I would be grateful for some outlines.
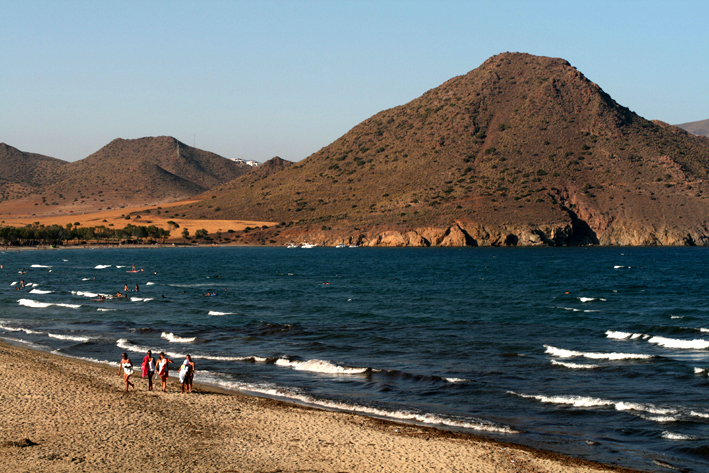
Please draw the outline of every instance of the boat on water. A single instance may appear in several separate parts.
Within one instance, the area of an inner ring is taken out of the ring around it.
[[[335,248],[346,248],[349,246],[343,243],[340,243],[335,246]]]
[[[286,245],[286,248],[299,248],[299,246],[294,243],[290,243]]]
[[[317,246],[317,244],[305,243],[304,242],[301,246],[301,248],[313,248]]]

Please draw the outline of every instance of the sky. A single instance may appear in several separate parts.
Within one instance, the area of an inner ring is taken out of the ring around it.
[[[409,102],[451,78],[472,71],[491,56],[508,51],[564,58],[622,105],[647,118],[674,124],[709,119],[709,0],[627,0],[565,1],[521,0],[469,1],[437,0],[263,1],[0,0],[0,141],[21,150],[73,161],[87,157],[113,140],[167,135],[225,157],[263,162],[275,156],[296,162],[325,147],[361,122],[380,111]]]

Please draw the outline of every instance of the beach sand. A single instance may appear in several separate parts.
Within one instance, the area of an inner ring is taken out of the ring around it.
[[[137,390],[127,393],[118,368],[31,350],[0,342],[0,469],[9,472],[129,471],[184,472],[526,472],[571,472],[630,471],[468,435],[370,418],[365,416],[309,408],[275,400],[225,392],[196,384],[194,394],[181,394],[173,376],[167,393],[160,392],[158,379],[156,391],[147,391],[147,380],[141,379],[139,370],[131,377]],[[142,358],[132,360],[135,365],[141,364]]]

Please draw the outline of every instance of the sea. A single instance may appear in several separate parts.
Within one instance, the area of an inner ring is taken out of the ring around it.
[[[163,352],[178,365],[190,353],[196,364],[195,382],[325,408],[469,433],[610,464],[650,471],[709,471],[709,248],[288,248],[252,247],[152,248],[98,248],[0,252],[0,338],[15,344],[116,366],[123,351],[139,366],[146,351]],[[121,291],[129,297],[99,300]]]

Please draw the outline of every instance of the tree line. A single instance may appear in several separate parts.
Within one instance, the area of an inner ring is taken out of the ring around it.
[[[140,226],[129,224],[122,229],[109,228],[103,225],[91,227],[82,227],[78,222],[74,224],[68,224],[64,226],[54,224],[47,226],[37,223],[21,227],[5,226],[0,228],[0,242],[4,245],[22,246],[45,245],[57,245],[75,243],[79,244],[91,242],[111,244],[126,243],[149,243],[164,242],[170,235],[170,231],[152,225],[148,226]]]

